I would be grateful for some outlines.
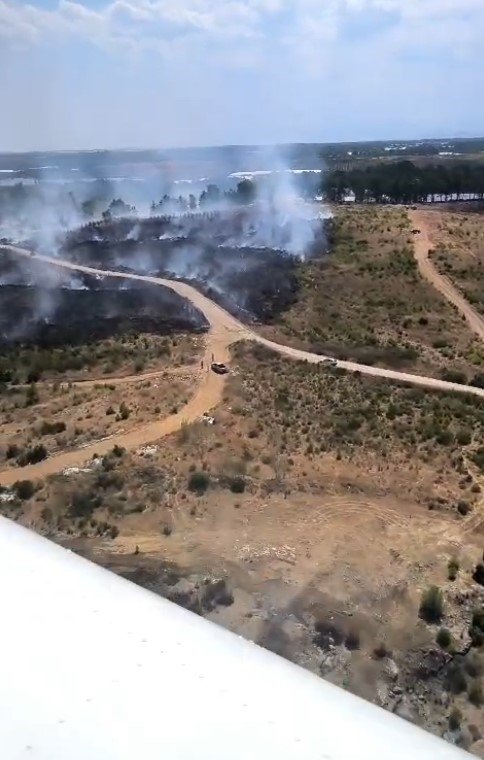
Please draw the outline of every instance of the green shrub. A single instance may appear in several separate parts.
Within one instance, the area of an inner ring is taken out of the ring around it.
[[[470,702],[477,707],[480,707],[484,701],[484,697],[481,683],[478,681],[476,681],[470,686],[468,694]]]
[[[389,651],[385,643],[382,642],[376,646],[373,650],[373,655],[375,659],[383,659],[391,656],[391,651]]]
[[[479,584],[483,586],[484,586],[484,563],[478,563],[473,573],[473,580]]]
[[[235,477],[230,480],[229,487],[232,493],[239,494],[244,493],[246,486],[246,482],[244,478],[240,477]]]
[[[26,391],[25,404],[26,407],[32,406],[38,403],[39,397],[35,383],[31,383]]]
[[[459,445],[466,445],[470,444],[472,439],[472,435],[470,430],[466,428],[460,428],[456,435],[456,439]]]
[[[53,422],[49,422],[44,420],[41,424],[39,432],[41,436],[45,435],[58,434],[66,430],[66,425],[63,421]]]
[[[436,636],[436,640],[439,646],[444,649],[448,649],[451,644],[452,638],[449,630],[445,628],[440,628]]]
[[[90,517],[94,510],[100,506],[102,502],[102,497],[98,494],[86,492],[76,492],[72,494],[69,512],[72,517]]]
[[[7,460],[15,458],[19,456],[21,451],[20,447],[16,444],[9,444],[6,451],[6,458]]]
[[[460,567],[459,561],[455,558],[451,558],[448,563],[448,579],[453,582],[456,578]]]
[[[109,534],[110,538],[114,540],[119,534],[119,529],[117,526],[113,525],[109,527]]]
[[[482,388],[484,388],[484,373],[479,373],[475,375],[471,381],[471,385]]]
[[[484,608],[474,611],[472,618],[471,624],[469,628],[469,633],[471,640],[472,646],[476,647],[480,647],[484,645]]]
[[[462,714],[458,708],[454,707],[451,712],[448,719],[449,726],[450,730],[454,731],[458,730],[461,724],[462,718]]]
[[[30,499],[34,495],[35,491],[35,487],[34,483],[30,480],[22,480],[14,483],[12,489],[15,493],[17,497],[23,501]]]
[[[446,677],[447,688],[454,694],[459,694],[467,690],[467,681],[465,673],[461,666],[454,661],[449,667]]]
[[[432,586],[423,593],[419,609],[419,616],[427,622],[430,623],[436,623],[440,621],[443,613],[443,595],[441,590],[437,586]]]
[[[121,420],[126,420],[128,419],[130,415],[130,411],[125,402],[120,403],[119,412],[119,416]]]
[[[459,371],[450,369],[445,369],[441,371],[441,378],[446,381],[459,384],[467,384],[467,377],[464,372]]]
[[[43,444],[39,444],[29,449],[18,457],[17,462],[21,467],[25,466],[29,464],[35,464],[47,458],[48,453],[46,448]]]
[[[210,484],[210,479],[209,475],[205,472],[201,471],[194,471],[190,476],[188,482],[188,486],[189,490],[198,494],[201,495],[206,492]]]

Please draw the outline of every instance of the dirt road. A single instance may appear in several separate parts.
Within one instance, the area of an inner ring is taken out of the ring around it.
[[[409,216],[413,229],[420,229],[420,234],[415,236],[414,247],[416,259],[421,275],[452,304],[456,307],[460,314],[464,316],[471,330],[484,342],[484,319],[475,310],[447,277],[439,272],[428,253],[433,247],[426,214],[433,212],[418,210],[409,211]]]
[[[114,444],[130,449],[134,449],[177,431],[184,425],[199,419],[201,415],[219,404],[223,396],[224,376],[219,376],[210,371],[200,372],[201,380],[191,399],[181,411],[164,419],[154,421],[148,424],[73,451],[57,454],[37,464],[8,470],[0,473],[0,484],[9,485],[21,478],[39,478],[54,474],[88,460],[95,454],[102,455],[111,450]],[[44,256],[37,255],[35,260],[67,269],[98,275],[144,281],[169,288],[188,300],[204,314],[210,326],[207,334],[204,361],[205,368],[209,366],[213,355],[217,361],[227,362],[229,358],[229,346],[238,341],[246,339],[256,341],[290,358],[320,364],[326,357],[279,344],[266,339],[246,327],[226,311],[188,284],[157,277],[102,270]],[[431,389],[473,394],[484,398],[484,389],[447,382],[442,380],[364,365],[353,362],[339,361],[338,366],[348,371],[407,383]],[[12,246],[2,246],[3,250],[19,255],[31,257],[30,251]]]

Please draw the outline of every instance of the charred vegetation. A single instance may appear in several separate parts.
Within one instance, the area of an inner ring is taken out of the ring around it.
[[[105,339],[112,336],[141,331],[165,336],[174,332],[202,332],[209,326],[198,310],[170,289],[138,281],[117,279],[97,279],[91,275],[51,272],[55,268],[42,267],[34,260],[16,260],[12,257],[3,256],[0,260],[0,277],[4,283],[0,290],[0,345],[5,347],[20,343],[46,348],[68,344],[77,345]]]
[[[171,277],[193,282],[203,291],[241,318],[269,323],[273,321],[296,301],[299,288],[298,270],[301,263],[300,255],[290,252],[294,245],[294,226],[269,217],[269,222],[264,222],[262,212],[246,209],[154,217],[141,220],[127,218],[89,224],[67,235],[60,256],[85,264],[101,268]],[[326,249],[324,223],[319,220],[311,226],[306,220],[304,224],[311,228],[310,239],[301,243],[305,257],[323,253]]]

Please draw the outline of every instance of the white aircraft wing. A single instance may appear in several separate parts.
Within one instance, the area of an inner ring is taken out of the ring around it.
[[[456,760],[470,756],[412,725],[336,687],[273,654],[65,550],[7,520],[0,517],[0,567],[1,589],[0,638],[0,755],[3,760],[215,760],[431,760]]]

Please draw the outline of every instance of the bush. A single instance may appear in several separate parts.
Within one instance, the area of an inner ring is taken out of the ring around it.
[[[96,494],[85,492],[76,492],[72,495],[69,512],[72,517],[90,517],[95,509],[99,507],[102,502],[102,497]]]
[[[470,686],[468,694],[470,702],[477,707],[480,707],[484,701],[484,697],[481,683],[477,681]]]
[[[483,586],[484,586],[484,564],[482,563],[478,563],[474,571],[473,576],[472,576],[474,581]]]
[[[240,477],[233,477],[230,482],[229,485],[231,492],[236,494],[240,494],[244,493],[246,486],[246,482],[244,478]]]
[[[448,670],[446,679],[447,687],[453,694],[459,694],[467,690],[467,681],[465,673],[460,665],[454,662],[453,662]]]
[[[483,671],[484,665],[484,659],[482,663],[479,654],[471,652],[465,657],[464,666],[467,674],[472,678],[477,678],[481,676]]]
[[[12,489],[15,493],[17,497],[23,501],[29,499],[33,496],[35,492],[35,488],[34,483],[30,480],[22,480],[14,483]]]
[[[115,411],[113,407],[111,406],[109,406],[106,410],[106,415],[109,416],[115,414]]]
[[[7,460],[15,458],[19,456],[21,451],[19,446],[15,444],[9,444],[6,451],[6,458]]]
[[[459,445],[467,445],[471,443],[472,437],[471,431],[465,428],[460,428],[456,435],[456,439]]]
[[[119,416],[121,420],[126,420],[128,419],[130,415],[130,411],[125,402],[122,402],[119,408]]]
[[[41,425],[39,431],[41,436],[45,435],[58,434],[66,430],[66,424],[60,421],[56,422],[49,422],[44,420]]]
[[[477,387],[484,388],[484,374],[482,373],[478,373],[472,379],[470,384]]]
[[[469,633],[471,641],[472,646],[478,648],[484,645],[484,632],[480,630],[480,629],[476,627],[471,625],[469,629]]]
[[[440,621],[443,613],[443,595],[441,590],[437,586],[432,586],[423,593],[419,609],[419,617],[429,623],[436,623]]]
[[[31,383],[26,391],[25,404],[26,407],[32,406],[38,403],[39,397],[35,383]]]
[[[101,488],[105,490],[109,489],[113,489],[117,491],[121,490],[124,484],[124,479],[122,475],[118,472],[108,472],[104,471],[98,473],[95,483],[96,483],[96,487]]]
[[[441,378],[445,381],[460,384],[467,384],[467,377],[464,372],[459,371],[450,369],[445,369],[441,371]]]
[[[126,450],[122,447],[116,444],[113,448],[112,451],[113,456],[117,457],[118,458],[122,458],[125,453]]]
[[[484,608],[474,611],[472,618],[471,624],[469,628],[469,633],[471,640],[472,646],[476,647],[480,647],[484,645]]]
[[[453,582],[456,578],[460,567],[459,562],[456,558],[452,558],[448,563],[448,579]]]
[[[354,651],[360,649],[360,638],[357,632],[352,631],[347,634],[344,643],[346,648],[350,651]]]
[[[472,625],[476,627],[484,633],[484,608],[480,609],[473,612]]]
[[[373,650],[373,655],[375,659],[383,659],[387,657],[391,656],[391,651],[388,650],[384,642],[379,643]]]
[[[468,501],[460,500],[457,505],[457,509],[460,515],[465,516],[471,511],[471,506]]]
[[[206,492],[208,488],[210,483],[210,479],[209,475],[205,472],[201,471],[194,471],[190,476],[188,482],[188,486],[189,490],[198,494],[201,495]]]
[[[29,464],[35,464],[47,458],[48,453],[46,448],[42,443],[31,448],[22,454],[18,457],[17,462],[21,467],[25,466]]]
[[[436,640],[438,644],[441,648],[446,649],[450,646],[452,639],[451,635],[449,630],[445,628],[440,628],[436,636]]]
[[[451,712],[448,719],[449,725],[450,730],[455,731],[459,729],[461,722],[462,718],[462,714],[458,708],[454,707]]]

